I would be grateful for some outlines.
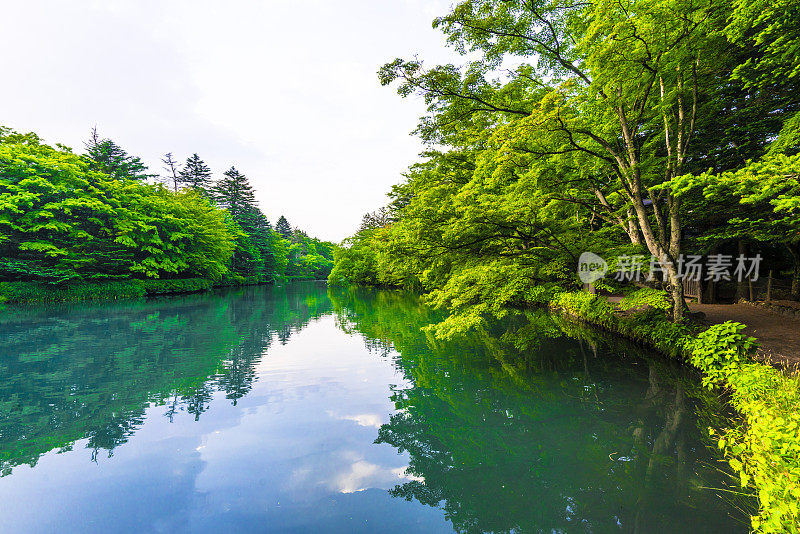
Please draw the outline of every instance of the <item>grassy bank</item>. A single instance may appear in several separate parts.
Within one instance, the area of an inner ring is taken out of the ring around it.
[[[207,291],[215,287],[254,285],[262,282],[256,277],[229,276],[217,282],[201,278],[138,280],[115,280],[99,282],[76,282],[57,285],[34,282],[0,282],[0,302],[17,304],[98,300],[112,300],[136,298],[159,295],[189,293]]]
[[[535,300],[558,312],[564,313],[639,341],[665,354],[684,360],[702,371],[704,386],[727,390],[733,405],[743,418],[740,426],[730,429],[709,429],[733,469],[739,474],[742,487],[754,487],[759,501],[759,514],[752,517],[752,527],[759,532],[800,532],[800,414],[796,411],[800,403],[800,380],[797,373],[778,369],[752,360],[757,341],[742,334],[743,324],[728,322],[706,328],[669,322],[663,312],[657,309],[626,313],[603,297],[581,292],[563,292],[555,290],[538,293]],[[637,304],[634,298],[628,305]],[[624,300],[620,307],[627,307]]]

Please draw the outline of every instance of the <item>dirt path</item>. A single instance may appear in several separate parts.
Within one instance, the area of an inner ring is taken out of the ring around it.
[[[746,304],[699,304],[693,303],[688,305],[692,312],[703,312],[706,316],[702,322],[710,325],[727,321],[735,321],[745,324],[747,328],[743,332],[756,338],[760,346],[759,355],[763,359],[782,364],[795,365],[800,364],[800,318],[787,316],[765,309]]]
[[[758,359],[783,366],[800,367],[800,317],[794,316],[787,316],[768,309],[747,304],[705,304],[689,303],[689,307],[691,312],[704,312],[705,318],[699,322],[709,325],[732,321],[739,322],[745,325],[744,333],[757,339],[760,347],[757,354]],[[800,303],[792,301],[772,301],[780,306],[800,309]],[[622,298],[618,296],[609,296],[609,301],[616,303]]]

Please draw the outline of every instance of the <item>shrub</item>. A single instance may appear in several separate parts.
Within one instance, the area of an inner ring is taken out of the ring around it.
[[[215,287],[234,287],[252,285],[257,285],[264,282],[261,277],[255,276],[247,277],[231,273],[225,275],[222,279],[214,284]]]
[[[142,282],[137,280],[118,280],[120,281],[88,282],[74,282],[64,285],[55,285],[33,282],[0,282],[0,298],[10,303],[45,302],[77,301],[107,299],[137,298],[144,296],[145,292]]]
[[[747,361],[754,352],[756,347],[755,338],[743,336],[740,332],[746,326],[742,324],[729,321],[724,323],[713,325],[703,332],[690,344],[691,356],[691,363],[704,372],[703,381],[704,386],[715,385],[723,385],[733,369]]]
[[[164,279],[146,280],[140,281],[143,285],[146,295],[156,295],[182,293],[190,293],[210,290],[213,284],[210,280],[199,278],[189,278],[187,279]]]
[[[646,307],[662,310],[668,310],[672,307],[668,299],[666,291],[649,288],[640,288],[624,298],[620,301],[619,306],[622,310],[627,310]]]
[[[17,303],[52,302],[139,298],[152,295],[199,292],[211,289],[213,284],[210,280],[199,278],[187,279],[116,280],[97,282],[80,281],[57,285],[37,282],[0,282],[0,302]]]

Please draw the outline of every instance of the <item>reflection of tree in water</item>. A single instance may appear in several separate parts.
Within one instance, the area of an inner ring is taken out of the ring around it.
[[[143,424],[147,408],[153,404],[165,406],[165,416],[171,421],[183,411],[198,419],[210,406],[217,390],[234,404],[250,391],[256,378],[255,368],[279,331],[300,331],[312,319],[329,313],[330,305],[323,286],[308,283],[276,288],[247,288],[218,295],[199,295],[113,304],[71,305],[15,311],[6,308],[0,327],[0,467],[8,475],[15,464],[36,464],[40,455],[52,449],[69,450],[75,440],[86,439],[94,460],[102,449],[111,454],[114,448],[123,443]]]
[[[199,420],[201,414],[205,412],[209,408],[215,389],[211,383],[204,382],[198,386],[192,387],[187,394],[183,394],[181,398],[186,407],[186,411],[194,416],[195,421]]]
[[[396,363],[412,385],[394,390],[392,398],[398,411],[379,431],[376,442],[389,444],[410,456],[408,473],[413,479],[391,490],[392,495],[442,508],[458,532],[618,531],[652,532],[711,531],[726,532],[747,531],[744,514],[729,518],[736,511],[715,493],[701,488],[726,486],[730,480],[716,469],[717,461],[700,432],[696,413],[720,413],[719,401],[699,387],[699,381],[686,370],[650,356],[629,345],[615,345],[610,349],[604,334],[535,312],[453,342],[434,340],[418,329],[436,317],[416,312],[417,300],[394,293],[378,294],[374,299],[360,292],[331,291],[335,314],[344,329],[358,329],[366,338],[391,343],[400,354]]]

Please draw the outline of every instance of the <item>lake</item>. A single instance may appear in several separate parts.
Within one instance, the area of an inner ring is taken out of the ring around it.
[[[527,312],[452,341],[437,340],[421,328],[442,318],[411,293],[328,288],[322,283],[296,283],[275,287],[254,287],[138,301],[2,309],[0,325],[0,532],[748,532],[749,498],[738,496],[706,430],[724,423],[725,406],[701,386],[698,375],[633,345],[542,312]]]

